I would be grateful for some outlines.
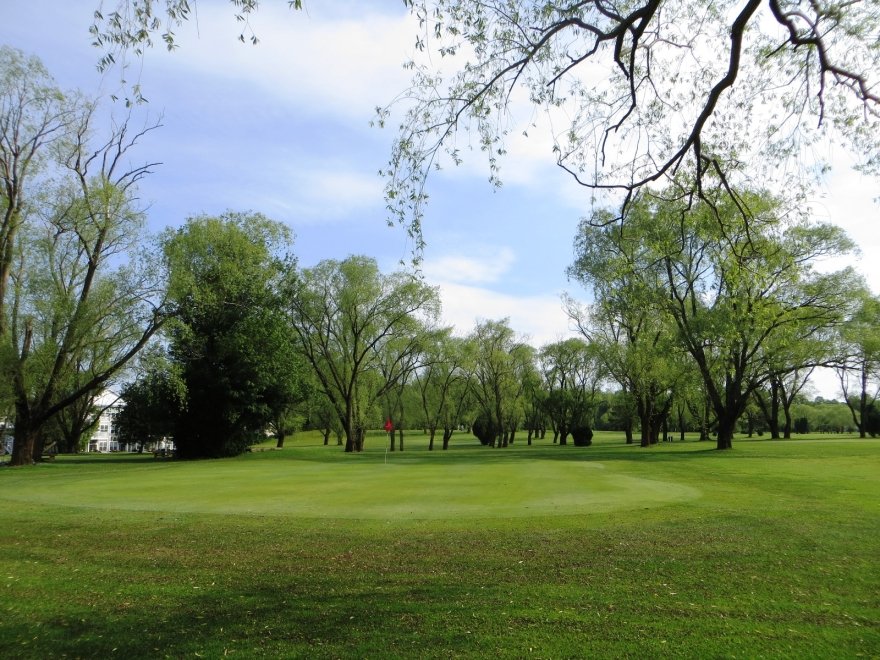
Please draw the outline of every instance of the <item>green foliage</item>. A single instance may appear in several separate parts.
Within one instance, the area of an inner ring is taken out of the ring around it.
[[[352,256],[342,261],[326,260],[291,277],[286,294],[286,306],[299,348],[310,365],[327,401],[335,411],[344,429],[347,452],[362,451],[366,429],[372,426],[369,420],[376,415],[381,398],[406,381],[414,366],[413,360],[422,349],[426,328],[431,326],[439,314],[439,298],[437,290],[428,286],[412,273],[397,272],[386,275],[381,273],[375,260],[364,256]]]
[[[115,420],[115,430],[120,443],[137,446],[141,452],[146,446],[166,438],[175,438],[177,420],[186,413],[187,396],[186,386],[176,366],[160,356],[155,356],[147,366],[144,374],[135,381],[127,384],[122,390],[120,398],[123,405]]]
[[[880,434],[880,405],[873,401],[872,404],[868,407],[865,420],[865,431],[870,437],[875,438]]]
[[[174,323],[170,326],[171,356],[186,387],[186,410],[177,418],[175,441],[180,455],[188,457],[213,457],[237,455],[258,439],[281,410],[302,396],[303,368],[293,344],[293,331],[281,309],[278,286],[292,267],[292,259],[286,252],[291,237],[287,228],[258,214],[228,213],[218,217],[201,216],[189,219],[181,229],[166,231],[163,241],[169,277],[169,295],[174,307]]]
[[[479,440],[481,445],[485,446],[494,445],[496,439],[501,432],[490,415],[482,411],[475,419],[472,424],[472,434]]]
[[[842,321],[848,295],[858,282],[851,268],[826,274],[815,271],[814,262],[821,257],[846,254],[854,246],[839,228],[784,216],[780,201],[763,192],[735,193],[720,183],[714,191],[703,189],[704,202],[696,202],[688,193],[688,184],[668,189],[661,195],[645,194],[635,197],[622,221],[607,222],[607,213],[584,221],[576,244],[578,258],[571,272],[594,290],[605,335],[613,337],[612,347],[626,347],[626,356],[641,368],[628,365],[623,374],[648,374],[626,383],[642,413],[644,406],[685,374],[672,368],[675,352],[688,354],[714,413],[718,429],[718,448],[729,448],[734,428],[756,390],[768,379],[775,363],[782,374],[815,364],[822,357],[804,348]],[[636,344],[643,347],[646,328],[649,349],[660,348],[657,355],[629,350]],[[611,322],[604,321],[612,309]]]
[[[0,396],[14,399],[15,427],[14,464],[27,465],[40,455],[49,421],[61,422],[71,432],[66,441],[72,448],[87,427],[89,403],[148,341],[163,323],[161,284],[143,232],[144,216],[137,199],[137,185],[152,165],[131,165],[132,150],[155,126],[148,123],[138,133],[129,130],[130,117],[100,130],[98,104],[77,93],[62,94],[39,62],[5,46],[0,51],[0,283],[0,368],[11,391],[0,390]]]
[[[499,186],[501,161],[517,135],[544,132],[554,143],[547,156],[590,192],[611,197],[620,215],[627,213],[635,195],[686,177],[686,193],[694,200],[712,201],[712,179],[721,178],[731,187],[722,193],[736,203],[735,188],[751,179],[796,197],[804,192],[804,180],[824,167],[806,173],[801,161],[804,147],[831,135],[847,144],[863,169],[878,171],[878,96],[876,91],[880,57],[874,37],[880,26],[880,13],[871,2],[784,2],[706,3],[699,0],[644,0],[609,4],[601,2],[552,3],[539,0],[494,3],[463,0],[407,0],[420,28],[416,39],[417,55],[406,65],[413,73],[398,134],[386,171],[388,206],[419,240],[429,172],[448,163],[460,164],[467,154],[466,143],[486,162],[491,182]],[[378,124],[389,123],[394,107],[378,108]],[[532,112],[521,112],[521,100],[527,99]],[[752,214],[741,208],[744,220]]]

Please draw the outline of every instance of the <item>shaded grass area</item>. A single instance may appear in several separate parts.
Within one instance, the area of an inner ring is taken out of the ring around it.
[[[357,457],[307,443],[226,461],[176,463],[126,457],[64,458],[32,470],[0,470],[0,648],[4,657],[477,657],[877,657],[880,653],[880,442],[849,440],[737,443],[733,452],[716,452],[699,443],[680,443],[641,450],[607,437],[591,448],[517,445],[506,450],[460,448],[447,453],[408,451],[387,459],[378,447]],[[468,515],[452,505],[465,485],[482,513]],[[520,510],[539,498],[557,498],[559,509]],[[264,504],[251,512],[237,508],[240,499]],[[318,490],[308,510],[297,502]],[[227,488],[217,496],[216,474]],[[147,490],[150,509],[136,496]],[[664,483],[676,495],[663,500]],[[375,475],[390,466],[395,477]],[[286,507],[264,499],[287,498]]]

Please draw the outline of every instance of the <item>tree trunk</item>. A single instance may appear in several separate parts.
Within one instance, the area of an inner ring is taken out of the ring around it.
[[[717,449],[732,449],[732,442],[736,420],[734,417],[718,417]]]
[[[868,400],[867,393],[868,371],[866,362],[863,361],[861,373],[861,389],[859,401],[860,418],[858,426],[860,438],[867,438],[867,433],[866,429],[867,425]]]
[[[442,450],[448,450],[449,446],[449,442],[452,436],[453,431],[452,428],[444,428]]]
[[[640,446],[644,448],[649,447],[652,443],[653,432],[652,423],[652,409],[651,402],[644,397],[640,396],[636,400],[637,410],[637,415],[639,419],[640,427]]]
[[[36,433],[28,429],[25,424],[21,424],[17,419],[14,433],[13,450],[10,461],[10,466],[22,466],[34,464],[34,449],[36,442]]]
[[[429,443],[428,447],[429,451],[433,451],[434,447],[434,443],[436,428],[432,426],[428,431],[429,435]]]
[[[398,435],[399,447],[400,451],[404,451],[404,431],[401,425],[398,429]]]
[[[786,405],[783,405],[784,420],[783,433],[783,439],[791,439],[792,421],[790,407]]]
[[[326,447],[329,443],[329,438],[331,433],[331,429],[328,427],[322,430],[323,439],[323,443]]]

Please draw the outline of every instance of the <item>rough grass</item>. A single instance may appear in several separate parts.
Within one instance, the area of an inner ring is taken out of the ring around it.
[[[126,455],[66,457],[30,469],[0,469],[0,653],[5,657],[421,657],[880,657],[880,442],[819,436],[786,442],[736,440],[732,452],[717,452],[704,442],[671,443],[644,450],[606,434],[590,449],[541,444],[492,450],[461,436],[449,452],[426,452],[421,436],[409,436],[407,452],[384,453],[381,437],[370,438],[367,451],[354,457],[305,436],[285,448],[222,461],[178,462]]]

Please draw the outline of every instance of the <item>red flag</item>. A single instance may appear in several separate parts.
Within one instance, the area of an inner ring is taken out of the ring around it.
[[[386,422],[384,426],[384,430],[389,433],[393,431],[393,425],[389,417]]]

